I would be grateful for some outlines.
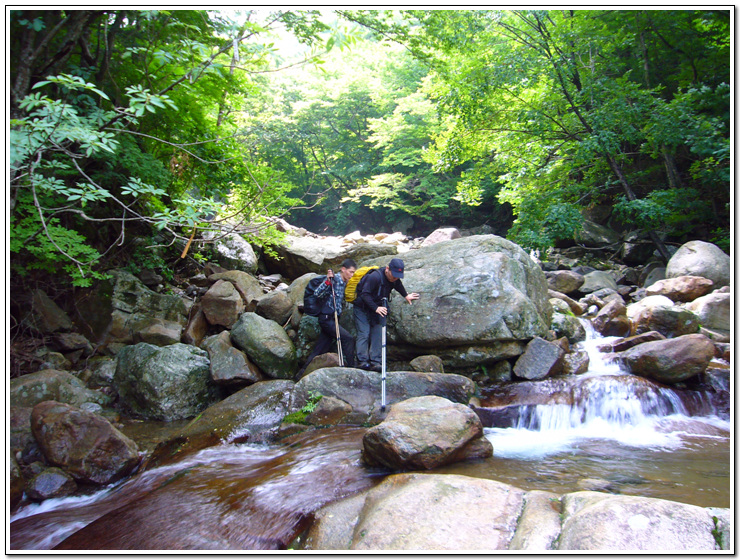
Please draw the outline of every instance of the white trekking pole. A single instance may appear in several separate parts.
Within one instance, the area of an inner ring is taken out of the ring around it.
[[[333,282],[333,278],[331,284],[332,294],[334,306],[334,314],[336,334],[337,346],[338,358],[340,367],[344,367],[344,363],[342,350],[340,333],[339,326],[338,317],[336,309],[336,300]]]
[[[387,314],[382,317],[381,342],[381,357],[382,361],[381,374],[381,411],[384,412],[386,407],[386,330]],[[387,308],[387,299],[383,298],[383,306]]]

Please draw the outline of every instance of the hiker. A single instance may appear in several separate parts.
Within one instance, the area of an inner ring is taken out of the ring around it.
[[[340,272],[337,276],[331,269],[327,270],[326,280],[317,287],[314,293],[319,300],[324,302],[317,316],[320,328],[320,334],[316,345],[303,366],[296,375],[296,379],[300,379],[308,366],[316,356],[326,353],[337,340],[337,330],[338,328],[342,354],[345,367],[354,367],[355,343],[354,337],[337,322],[342,312],[345,288],[346,284],[355,272],[357,267],[354,260],[347,258],[342,263]]]
[[[382,372],[382,351],[381,344],[382,322],[388,313],[388,307],[384,305],[393,289],[399,292],[410,305],[415,300],[419,299],[419,293],[408,293],[400,280],[404,275],[404,262],[398,258],[393,258],[385,268],[379,268],[367,273],[358,284],[357,291],[357,297],[354,303],[354,317],[357,334],[356,348],[357,360],[361,369]]]

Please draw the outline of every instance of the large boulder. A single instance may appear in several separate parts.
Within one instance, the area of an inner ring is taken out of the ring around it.
[[[224,327],[228,329],[232,327],[239,317],[245,310],[245,305],[243,299],[232,283],[225,280],[219,280],[209,288],[200,301],[202,310],[210,324]]]
[[[562,360],[564,353],[563,349],[558,345],[547,341],[539,337],[535,337],[528,344],[525,351],[516,362],[513,369],[514,374],[520,378],[530,380],[537,380],[542,379],[552,374],[558,374],[562,365]]]
[[[291,317],[294,308],[294,304],[289,295],[284,290],[275,290],[266,294],[258,299],[255,312],[262,317],[272,320],[281,325],[285,325]]]
[[[254,313],[249,312],[241,315],[231,330],[231,338],[234,345],[245,352],[250,359],[270,378],[288,379],[293,377],[297,369],[297,358],[295,346],[281,326],[274,321],[262,317]]]
[[[253,311],[256,304],[256,300],[264,294],[263,289],[258,279],[251,275],[240,270],[228,270],[228,271],[213,273],[208,276],[207,281],[211,283],[215,283],[224,280],[232,283],[234,287],[241,296],[244,302],[247,311]]]
[[[683,381],[704,372],[715,354],[715,347],[713,341],[701,334],[690,334],[675,338],[642,343],[619,354],[619,359],[633,374],[654,379],[661,382],[670,384]]]
[[[696,333],[700,330],[700,319],[692,312],[682,307],[677,306],[674,302],[665,296],[656,295],[647,297],[627,306],[627,316],[631,322],[631,335],[637,335],[652,331],[656,331],[667,337],[673,337]]]
[[[353,410],[343,419],[345,423],[358,425],[379,423],[388,413],[381,411],[381,376],[377,373],[358,369],[337,367],[317,370],[305,376],[296,384],[291,405],[291,410],[298,410],[308,402],[312,394],[317,394],[336,398],[349,404]],[[390,405],[413,397],[429,395],[439,396],[454,402],[467,405],[476,391],[475,383],[462,375],[425,372],[388,372],[386,379],[386,404]]]
[[[320,237],[287,235],[283,245],[273,247],[277,256],[273,257],[268,254],[264,255],[265,262],[270,270],[291,279],[295,279],[308,272],[324,274],[329,267],[337,271],[343,260],[351,257],[356,263],[383,256],[388,256],[387,260],[398,252],[397,247],[387,244],[378,242],[366,243],[349,243],[338,237]]]
[[[63,310],[41,289],[32,290],[29,310],[22,320],[23,325],[28,327],[41,334],[49,334],[63,332],[72,330],[74,326],[72,321],[64,310]]]
[[[702,326],[711,329],[718,329],[724,331],[730,331],[731,327],[731,294],[727,292],[716,291],[712,293],[698,298],[686,305],[686,309],[694,313],[699,319]]]
[[[596,223],[590,220],[584,219],[582,223],[582,228],[574,235],[574,240],[587,247],[595,248],[612,247],[616,246],[620,241],[620,237],[617,232],[610,228]]]
[[[422,296],[410,306],[398,297],[391,303],[388,324],[388,338],[391,343],[402,346],[415,355],[428,354],[430,348],[445,361],[445,365],[455,367],[475,360],[475,365],[495,362],[520,354],[528,341],[536,336],[547,336],[552,313],[545,276],[541,269],[519,246],[495,235],[482,235],[450,240],[404,254],[405,272],[403,283],[408,292],[417,292]],[[375,259],[361,264],[386,266],[388,259]]]
[[[443,241],[460,238],[461,234],[457,228],[452,227],[448,228],[439,228],[426,237],[419,247],[427,247]]]
[[[258,259],[251,245],[240,235],[234,232],[227,233],[209,232],[205,232],[203,238],[210,240],[218,238],[218,240],[213,242],[214,251],[216,255],[215,260],[221,266],[229,270],[242,270],[253,273],[257,271],[258,265]]]
[[[26,485],[26,495],[33,501],[39,502],[48,499],[65,497],[71,495],[76,491],[78,487],[73,477],[58,467],[51,467],[44,470],[30,479]]]
[[[696,240],[688,242],[681,246],[669,261],[666,267],[666,278],[675,278],[688,275],[706,278],[713,281],[715,288],[729,285],[731,277],[731,258],[717,246],[711,243]]]
[[[48,369],[14,378],[10,380],[10,404],[15,407],[32,407],[41,402],[49,400],[57,401],[77,406],[90,402],[105,406],[111,404],[111,398],[103,393],[88,389],[80,379],[67,372],[52,369]]]
[[[187,323],[187,309],[182,298],[176,295],[160,294],[149,289],[135,275],[123,270],[111,271],[111,279],[98,283],[95,290],[81,291],[77,298],[76,307],[82,320],[80,327],[89,340],[99,342],[115,342],[127,344],[134,342],[134,334],[142,324],[146,324],[154,318],[176,323],[184,328]]]
[[[605,271],[595,270],[584,275],[584,281],[579,290],[580,292],[588,294],[605,289],[616,291],[618,288],[616,281],[612,273]]]
[[[506,550],[514,534],[523,505],[525,493],[517,488],[495,481],[456,475],[442,475],[411,473],[393,475],[385,478],[383,482],[368,493],[357,521],[349,548],[355,550]]]
[[[157,347],[143,342],[122,349],[118,355],[118,360],[114,381],[124,408],[132,414],[149,419],[169,421],[193,417],[218,399],[220,395],[210,378],[210,364],[207,351],[180,343],[164,347]]]
[[[708,509],[692,505],[657,499],[633,496],[617,496],[596,492],[576,492],[563,496],[563,524],[558,546],[558,550],[627,551],[713,551],[718,547],[714,537],[715,524]]]
[[[578,291],[586,280],[582,274],[568,270],[557,270],[555,271],[546,272],[546,276],[549,289],[566,295]]]
[[[610,300],[604,307],[602,307],[592,321],[595,330],[605,337],[614,336],[624,336],[629,334],[631,330],[631,322],[627,315],[626,307],[620,297]]]
[[[34,406],[31,418],[31,425],[34,436],[48,462],[61,468],[79,482],[98,485],[105,485],[116,481],[129,474],[136,468],[140,459],[137,446],[134,442],[116,429],[104,418],[93,413],[86,412],[70,405],[53,401],[47,401]]]
[[[466,455],[466,448],[471,441],[483,438],[483,428],[480,420],[473,410],[461,404],[437,396],[424,396],[409,399],[393,405],[386,419],[378,425],[367,430],[363,438],[363,448],[362,457],[365,463],[372,466],[383,466],[396,470],[430,469],[455,462]],[[485,456],[490,456],[494,453],[490,442],[484,438],[489,453]]]
[[[646,287],[646,293],[648,296],[657,295],[663,295],[675,302],[689,302],[708,293],[713,289],[714,281],[698,276],[680,276],[657,281],[651,285]]]
[[[233,394],[227,398],[209,407],[179,432],[156,447],[146,465],[146,469],[179,461],[185,456],[222,442],[234,443],[243,442],[268,442],[275,434],[278,427],[289,409],[292,390],[295,384],[287,380],[269,380],[255,383]]]
[[[219,334],[211,336],[203,341],[203,347],[209,354],[211,377],[216,384],[231,386],[242,386],[262,380],[263,376],[257,367],[249,361],[245,353],[238,349],[233,347],[228,331],[223,331]]]

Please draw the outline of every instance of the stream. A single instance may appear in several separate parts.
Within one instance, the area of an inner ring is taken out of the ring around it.
[[[359,461],[364,427],[334,427],[293,436],[280,445],[224,444],[201,451],[177,463],[148,470],[88,496],[56,499],[23,506],[10,517],[10,550],[285,550],[311,524],[313,513],[324,505],[371,488],[389,473],[367,468]],[[551,402],[515,405],[509,420],[486,424],[487,412],[495,400],[495,391],[483,392],[479,414],[484,421],[486,436],[494,446],[493,458],[455,464],[432,471],[499,480],[526,490],[547,490],[558,494],[589,489],[672,500],[707,507],[730,508],[730,420],[718,415],[705,395],[659,387],[627,374],[595,349],[606,340],[592,336],[580,345],[591,357],[589,372],[580,376],[542,381],[540,386]]]

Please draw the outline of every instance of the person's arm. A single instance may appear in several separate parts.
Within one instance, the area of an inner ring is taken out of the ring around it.
[[[327,275],[325,279],[314,291],[314,295],[319,299],[322,299],[331,289],[332,276]],[[331,273],[331,270],[327,271]]]
[[[416,300],[420,297],[418,293],[409,293],[408,294],[400,279],[393,284],[395,289],[403,296],[407,303],[412,304],[412,301]]]
[[[363,280],[362,289],[358,295],[366,309],[374,313],[378,306],[378,305],[373,298],[373,294],[377,293],[380,279],[378,275],[370,271]]]

